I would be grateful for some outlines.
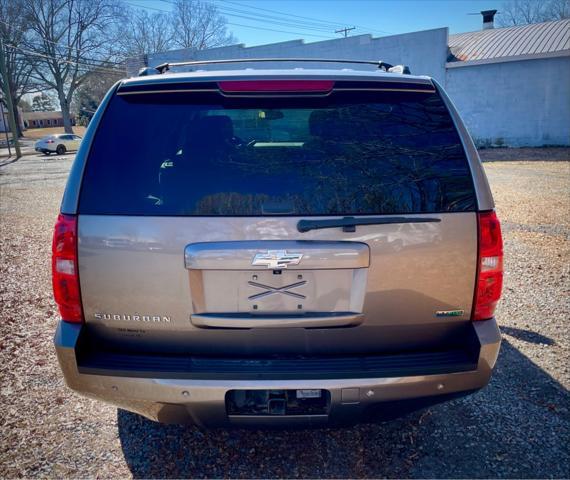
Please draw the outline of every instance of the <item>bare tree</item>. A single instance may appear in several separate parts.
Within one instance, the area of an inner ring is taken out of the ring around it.
[[[41,91],[44,87],[39,84],[34,77],[33,72],[34,63],[37,63],[35,59],[24,54],[18,47],[22,45],[29,34],[29,29],[26,16],[22,14],[25,0],[0,0],[0,37],[5,48],[6,68],[6,76],[0,76],[0,89],[4,92],[5,84],[9,87],[14,104],[17,108],[22,101],[24,95]],[[16,124],[21,137],[19,111],[15,107]]]
[[[150,14],[145,10],[141,9],[125,8],[121,13],[121,22],[117,25],[116,38],[116,43],[120,52],[126,57],[147,54],[147,53],[164,51],[170,49],[172,45],[173,29],[173,25],[168,14],[158,12]]]
[[[570,0],[514,0],[503,3],[498,20],[498,24],[503,27],[536,23],[561,19],[570,18]]]
[[[117,3],[113,0],[26,0],[24,12],[32,35],[25,42],[27,54],[38,59],[34,67],[35,75],[44,82],[47,87],[55,90],[61,108],[65,132],[72,133],[70,110],[71,101],[76,90],[82,83],[87,75],[94,70],[104,73],[109,67],[104,67],[110,56],[107,32],[116,19]]]
[[[232,34],[228,32],[226,19],[219,12],[214,4],[198,0],[176,0],[174,4],[174,9],[171,15],[174,28],[174,32],[173,41],[174,45],[180,48],[194,48],[199,50],[227,45],[237,41]]]
[[[565,19],[570,18],[570,0],[552,0],[548,2],[547,1],[546,14],[549,19],[556,20]]]

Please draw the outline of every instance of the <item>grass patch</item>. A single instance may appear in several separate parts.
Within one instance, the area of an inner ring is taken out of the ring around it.
[[[63,127],[49,127],[47,128],[43,128],[29,129],[24,132],[24,138],[26,139],[37,140],[46,136],[51,135],[57,134],[61,134],[65,133]],[[86,128],[82,126],[73,126],[73,132],[79,136],[83,136],[85,132]]]

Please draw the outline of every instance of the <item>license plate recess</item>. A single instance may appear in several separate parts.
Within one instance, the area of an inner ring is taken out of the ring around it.
[[[226,395],[226,408],[228,415],[254,415],[265,416],[308,415],[328,415],[330,404],[330,391],[321,389],[292,390],[229,390]]]

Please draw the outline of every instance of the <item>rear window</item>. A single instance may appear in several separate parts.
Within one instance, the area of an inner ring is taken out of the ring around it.
[[[85,214],[200,216],[347,215],[454,212],[475,210],[475,199],[469,167],[458,134],[438,93],[396,92],[344,92],[316,98],[228,98],[216,93],[146,93],[114,96],[107,108],[95,136],[87,161],[80,198],[79,212]]]

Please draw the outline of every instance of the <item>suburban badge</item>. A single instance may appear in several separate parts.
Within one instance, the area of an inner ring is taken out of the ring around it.
[[[435,316],[438,317],[452,317],[461,316],[465,313],[464,310],[463,310],[458,309],[458,310],[438,311],[435,312]]]
[[[163,323],[171,323],[171,316],[151,315],[137,315],[121,314],[99,313],[98,312],[93,314],[95,319],[102,320],[127,321],[130,322],[140,322]]]

